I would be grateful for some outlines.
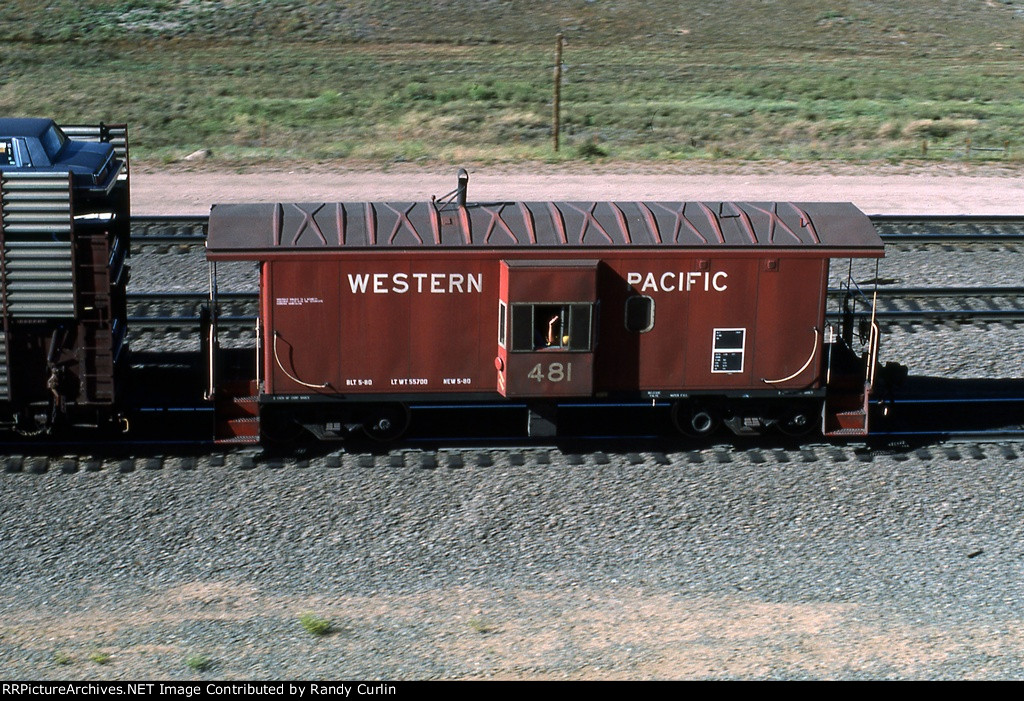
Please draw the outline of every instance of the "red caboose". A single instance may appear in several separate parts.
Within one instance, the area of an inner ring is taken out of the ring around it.
[[[882,257],[884,247],[868,218],[850,203],[627,202],[465,202],[465,180],[457,202],[214,205],[211,213],[206,255],[211,262],[247,260],[260,262],[260,299],[255,370],[241,378],[218,357],[215,323],[210,331],[213,360],[210,391],[217,401],[220,440],[254,441],[272,424],[296,422],[322,438],[342,437],[358,427],[375,437],[392,437],[403,430],[412,406],[437,400],[526,404],[532,433],[551,429],[559,401],[642,402],[669,405],[679,429],[704,434],[723,420],[738,434],[773,426],[794,431],[820,424],[826,435],[867,433],[867,402],[877,350],[877,329],[872,325],[864,354],[851,349],[853,330],[826,326],[830,258]]]

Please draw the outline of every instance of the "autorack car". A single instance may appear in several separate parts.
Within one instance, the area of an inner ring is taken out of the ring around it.
[[[38,172],[70,172],[75,189],[91,197],[107,196],[114,187],[124,163],[117,158],[113,144],[106,142],[94,142],[72,139],[51,119],[39,118],[0,118],[0,172],[19,170]]]

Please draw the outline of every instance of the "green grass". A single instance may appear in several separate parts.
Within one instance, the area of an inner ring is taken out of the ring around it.
[[[92,662],[99,665],[106,665],[110,663],[113,657],[107,652],[97,650],[90,653],[88,659]]]
[[[325,636],[330,634],[335,631],[332,623],[328,620],[311,613],[305,613],[300,616],[300,623],[305,630],[312,635],[317,636]]]
[[[213,664],[212,659],[204,655],[198,654],[194,654],[187,657],[185,661],[186,666],[193,671],[198,672],[205,672],[212,668]]]
[[[199,148],[213,149],[212,166],[309,161],[476,163],[521,161],[746,159],[921,160],[924,141],[929,159],[944,159],[969,138],[975,147],[1010,145],[1010,153],[975,152],[974,157],[1015,158],[1024,146],[1024,71],[1024,0],[854,3],[841,0],[707,3],[698,1],[578,0],[547,3],[451,1],[447,3],[386,2],[236,3],[210,11],[211,3],[131,0],[80,2],[37,3],[18,0],[0,6],[0,32],[10,40],[0,44],[0,114],[52,115],[63,121],[128,121],[136,159],[169,163]],[[554,34],[565,33],[561,151],[551,148],[551,92]]]
[[[468,624],[469,628],[474,632],[481,635],[485,635],[497,632],[497,627],[489,622],[485,619],[478,617],[469,618]]]

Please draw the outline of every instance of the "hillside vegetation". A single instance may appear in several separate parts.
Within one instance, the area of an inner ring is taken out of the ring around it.
[[[1017,161],[1024,150],[1024,74],[1024,0],[674,0],[566,0],[540,3],[515,0],[363,0],[308,2],[219,0],[6,0],[0,8],[0,114],[53,116],[63,121],[128,121],[137,158],[169,162],[201,147],[213,150],[213,164],[331,160],[469,162],[603,158],[624,160],[741,159],[833,160],[990,159]],[[550,142],[555,34],[565,34],[561,152],[555,153]]]

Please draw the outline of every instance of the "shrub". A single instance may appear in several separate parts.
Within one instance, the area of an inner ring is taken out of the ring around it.
[[[310,613],[305,613],[300,616],[300,622],[304,629],[311,634],[317,636],[324,636],[329,634],[333,631],[333,627],[330,621]]]
[[[603,158],[608,156],[608,152],[597,144],[596,142],[588,141],[577,146],[576,151],[578,157],[587,159],[598,158]]]
[[[202,672],[206,671],[212,667],[212,661],[209,657],[202,655],[190,655],[185,661],[186,666],[197,672]]]
[[[95,651],[89,655],[89,660],[95,663],[95,664],[104,665],[108,664],[111,660],[111,655],[108,653],[100,651]]]

